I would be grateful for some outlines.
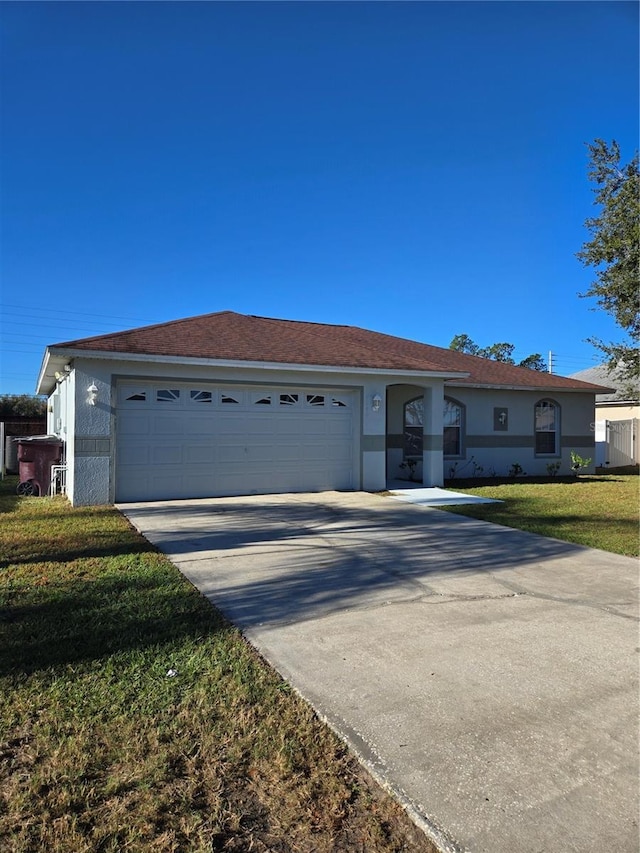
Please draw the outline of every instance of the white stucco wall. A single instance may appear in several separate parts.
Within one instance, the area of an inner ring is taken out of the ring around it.
[[[176,363],[115,361],[76,358],[74,362],[75,390],[75,444],[68,495],[75,505],[108,504],[114,500],[115,464],[115,404],[116,384],[119,379],[137,379],[215,382],[343,388],[356,391],[359,402],[356,414],[354,451],[358,460],[357,487],[372,491],[385,489],[386,483],[385,431],[386,427],[386,386],[394,377],[378,374],[369,377],[340,371],[278,370],[247,367],[215,367],[204,365],[187,365]],[[92,383],[98,388],[96,404],[90,407],[87,402],[87,389]],[[380,408],[373,410],[373,396],[380,396]]]
[[[494,472],[499,476],[507,475],[512,465],[518,463],[528,475],[546,476],[549,463],[561,462],[560,475],[571,473],[571,450],[592,461],[589,471],[595,469],[595,438],[593,426],[593,395],[576,392],[546,393],[535,391],[519,391],[447,387],[445,394],[465,405],[464,460],[474,459],[474,463],[483,467],[485,476]],[[553,400],[560,408],[560,453],[556,456],[536,455],[534,437],[535,405],[542,400]],[[506,409],[508,428],[503,431],[494,429],[494,409]],[[473,472],[473,463],[463,471],[461,462],[456,472],[458,476],[470,476]]]
[[[443,474],[445,479],[475,476],[506,476],[516,462],[528,474],[534,476],[546,476],[549,463],[560,462],[561,468],[559,474],[569,474],[571,470],[571,450],[593,461],[587,471],[595,469],[595,439],[593,427],[594,398],[592,394],[569,392],[550,394],[534,391],[520,391],[504,389],[481,389],[467,388],[446,384],[443,395],[460,403],[464,408],[463,446],[461,458],[443,458]],[[407,472],[399,468],[404,458],[400,439],[403,429],[403,404],[421,393],[419,386],[392,386],[388,392],[389,409],[388,424],[389,436],[388,463],[390,476],[408,477]],[[544,399],[551,399],[560,406],[560,453],[556,456],[536,456],[534,439],[535,404]],[[507,430],[495,430],[494,409],[506,410],[507,416]]]
[[[75,387],[75,441],[73,451],[73,469],[69,472],[72,484],[68,490],[73,505],[98,505],[113,502],[112,481],[114,456],[113,417],[113,383],[110,363],[98,360],[88,361],[77,359],[74,363]],[[91,385],[97,388],[95,403],[90,405],[88,389]]]

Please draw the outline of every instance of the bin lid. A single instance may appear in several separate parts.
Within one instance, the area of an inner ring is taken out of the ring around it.
[[[19,443],[35,443],[56,444],[61,445],[65,442],[58,436],[54,435],[36,435],[34,436],[28,436],[18,437],[13,440]]]

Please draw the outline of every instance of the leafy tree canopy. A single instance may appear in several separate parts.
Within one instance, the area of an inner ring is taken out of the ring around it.
[[[515,345],[506,342],[496,343],[486,347],[480,347],[466,334],[455,335],[448,347],[453,350],[510,364],[517,364],[513,356]],[[519,366],[544,372],[547,368],[541,354],[536,353],[528,356],[516,365]]]
[[[607,343],[592,337],[590,342],[604,354],[610,369],[616,369],[625,382],[636,389],[640,373],[640,179],[638,151],[628,164],[622,164],[619,146],[614,139],[610,144],[599,138],[588,144],[589,156],[588,178],[594,185],[595,205],[599,206],[599,215],[585,220],[585,226],[591,233],[591,239],[585,242],[577,257],[586,267],[593,267],[596,277],[589,288],[582,296],[596,298],[600,307],[612,316],[617,324],[628,336],[624,341]]]
[[[0,395],[0,419],[7,419],[18,416],[27,417],[41,417],[46,415],[46,398],[27,395]]]

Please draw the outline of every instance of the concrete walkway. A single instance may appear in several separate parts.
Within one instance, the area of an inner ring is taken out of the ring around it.
[[[274,667],[313,705],[442,850],[481,853],[637,852],[638,844],[638,561],[472,520],[431,508],[364,493],[325,493],[131,504],[119,507],[139,530],[169,556],[179,569],[236,624]]]
[[[502,503],[502,501],[454,491],[437,487],[424,487],[420,485],[403,483],[396,484],[392,483],[389,487],[389,497],[418,505],[435,507],[442,506],[487,503]]]

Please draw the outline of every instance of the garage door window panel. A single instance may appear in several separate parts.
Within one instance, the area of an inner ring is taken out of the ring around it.
[[[292,394],[286,393],[279,395],[279,400],[280,406],[287,407],[291,407],[298,406],[299,400],[299,394]]]
[[[125,386],[119,389],[119,401],[124,404],[137,404],[146,402],[148,398],[148,389],[145,387]]]
[[[162,403],[175,403],[180,401],[180,390],[176,389],[158,389],[156,392],[156,401]]]
[[[306,394],[306,402],[307,406],[314,408],[325,408],[325,395],[310,394]]]

